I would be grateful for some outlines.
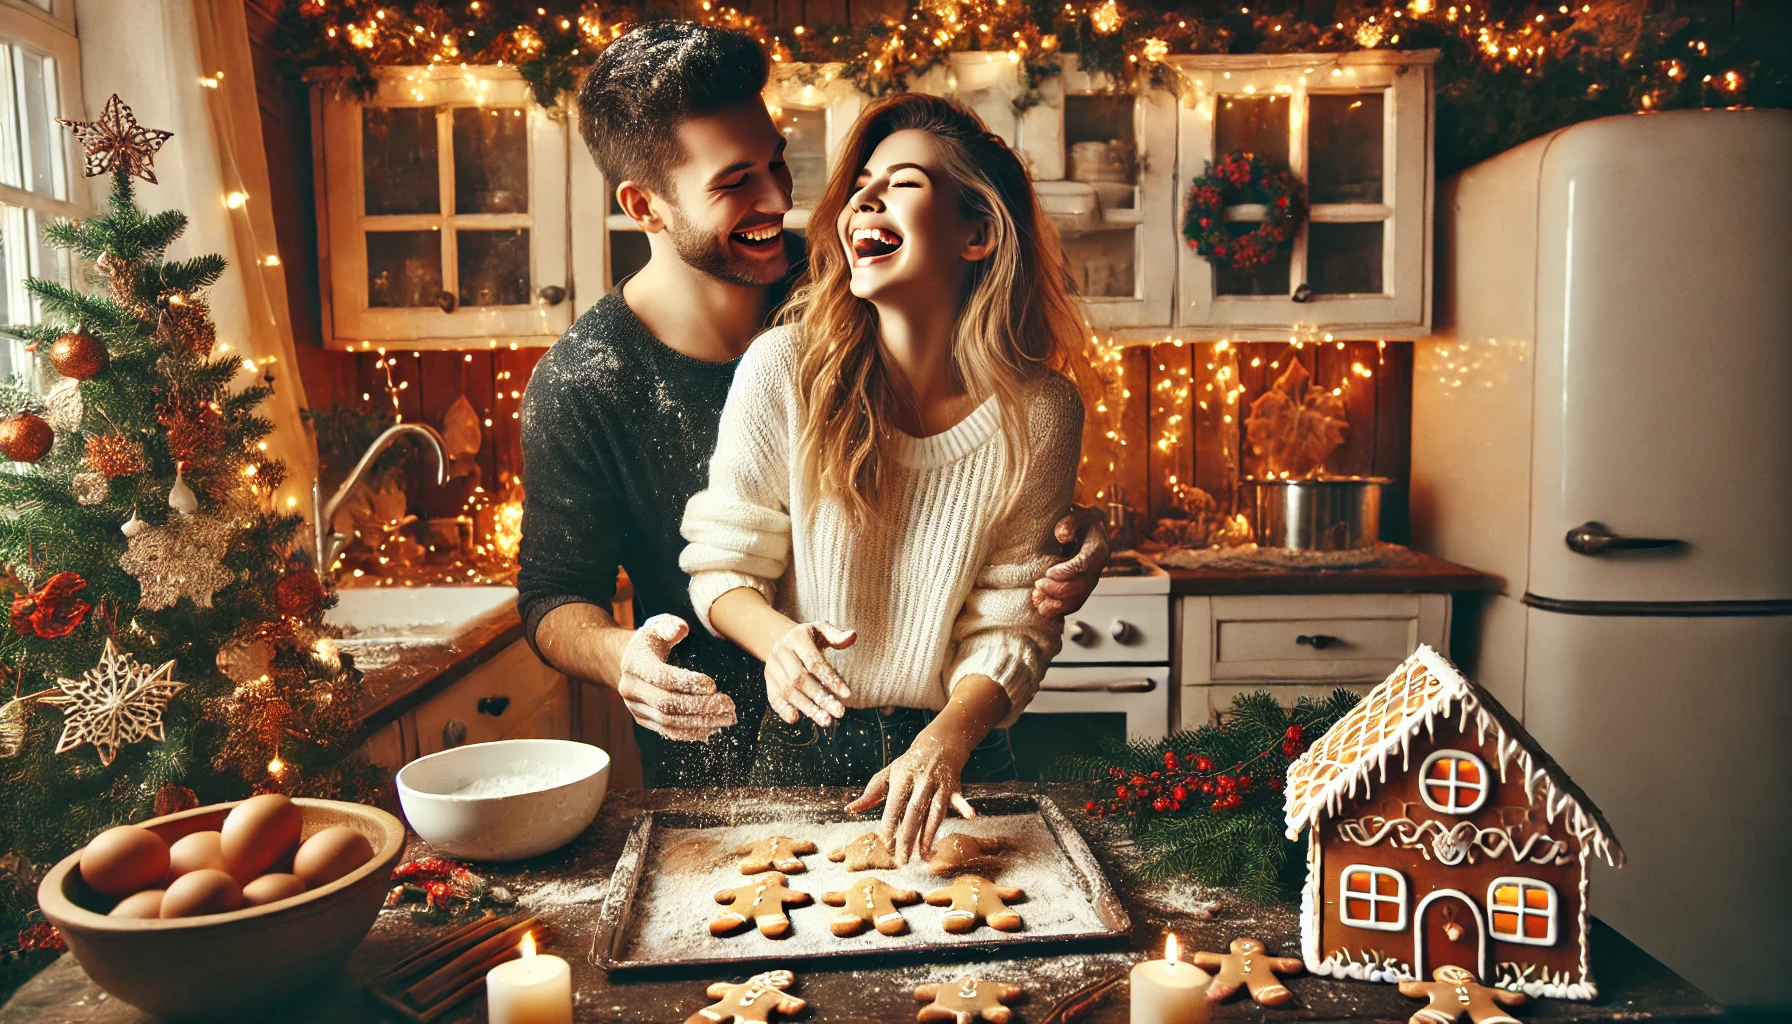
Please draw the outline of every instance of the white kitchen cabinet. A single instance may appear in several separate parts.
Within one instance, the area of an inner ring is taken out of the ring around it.
[[[1181,76],[1177,231],[1190,182],[1212,161],[1229,152],[1248,152],[1287,165],[1306,184],[1310,212],[1288,255],[1256,272],[1221,271],[1181,244],[1175,320],[1179,336],[1194,340],[1279,340],[1305,329],[1343,339],[1412,338],[1430,333],[1434,129],[1433,72],[1437,52],[1369,50],[1345,53],[1180,56],[1166,60]],[[1226,214],[1240,234],[1262,219],[1261,207],[1238,206]]]
[[[520,74],[509,68],[391,67],[380,70],[374,92],[364,100],[322,83],[313,90],[314,145],[326,340],[334,348],[377,348],[389,343],[416,349],[549,344],[569,327],[573,307],[569,261],[568,118],[534,103]]]
[[[1210,722],[1231,708],[1234,696],[1266,689],[1286,705],[1301,697],[1321,697],[1341,686],[1364,693],[1381,681],[1422,642],[1447,655],[1451,599],[1447,593],[1426,594],[1384,594],[1188,596],[1179,599],[1176,613],[1179,619],[1178,676],[1180,683],[1180,728],[1191,729]]]

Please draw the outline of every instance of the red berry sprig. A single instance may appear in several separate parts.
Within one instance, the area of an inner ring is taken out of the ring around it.
[[[1121,766],[1109,766],[1108,773],[1114,793],[1112,800],[1087,800],[1083,809],[1095,818],[1122,813],[1131,818],[1143,813],[1172,814],[1197,807],[1196,797],[1212,815],[1232,812],[1244,807],[1253,793],[1264,793],[1263,801],[1276,801],[1283,788],[1287,761],[1292,761],[1306,749],[1302,725],[1290,725],[1277,744],[1255,756],[1220,769],[1207,755],[1168,750],[1162,754],[1162,768],[1145,773],[1131,772]]]

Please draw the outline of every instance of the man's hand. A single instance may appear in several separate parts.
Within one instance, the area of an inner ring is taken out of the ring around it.
[[[1054,537],[1068,559],[1048,568],[1044,577],[1035,582],[1031,597],[1034,608],[1044,618],[1059,618],[1079,610],[1089,597],[1109,559],[1110,549],[1103,515],[1094,508],[1075,507],[1054,527]]]
[[[912,857],[930,855],[938,830],[952,808],[968,819],[977,815],[961,793],[961,774],[968,756],[923,731],[906,751],[873,777],[861,795],[845,807],[849,813],[861,813],[883,803],[881,835],[891,845],[897,865],[906,864]]]
[[[661,613],[648,619],[630,638],[623,651],[618,692],[632,717],[642,726],[674,741],[705,741],[717,730],[736,724],[736,707],[729,696],[719,693],[713,680],[708,676],[667,664],[670,649],[688,635],[689,627],[681,618]]]
[[[804,715],[820,726],[827,727],[846,712],[842,701],[852,696],[846,682],[822,654],[822,648],[844,649],[856,642],[856,633],[827,623],[800,623],[789,629],[773,646],[764,664],[769,706],[788,724],[796,724]]]

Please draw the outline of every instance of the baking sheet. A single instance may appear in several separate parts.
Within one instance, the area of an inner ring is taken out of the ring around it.
[[[755,816],[748,814],[724,821],[720,816],[680,812],[649,812],[636,824],[617,866],[592,948],[592,963],[611,971],[789,962],[826,957],[901,959],[907,957],[989,956],[1112,941],[1130,932],[1129,919],[1085,843],[1047,797],[1003,796],[972,800],[978,819],[950,819],[940,832],[1003,837],[1010,845],[993,880],[1022,888],[1026,897],[1010,903],[1024,921],[1020,932],[999,932],[984,925],[959,936],[943,930],[944,909],[923,903],[900,908],[909,925],[906,934],[886,937],[870,929],[845,939],[831,934],[827,925],[841,910],[821,902],[822,893],[841,890],[867,874],[923,894],[950,884],[919,860],[893,871],[848,872],[825,855],[877,826],[877,819],[855,819],[841,812]],[[712,936],[706,927],[723,909],[713,894],[746,883],[733,850],[743,843],[774,835],[814,841],[819,852],[804,857],[807,871],[788,875],[788,887],[812,895],[810,905],[786,907],[792,926],[786,936],[772,940],[751,927],[730,936]]]

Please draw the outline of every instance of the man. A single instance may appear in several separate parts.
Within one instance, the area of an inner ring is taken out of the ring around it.
[[[529,640],[545,662],[573,677],[600,681],[617,689],[635,722],[648,786],[737,784],[746,776],[766,699],[761,665],[733,644],[690,628],[689,579],[678,568],[681,520],[688,497],[704,487],[721,413],[739,358],[782,301],[801,261],[801,241],[782,232],[782,217],[791,207],[791,176],[783,158],[784,142],[760,98],[768,77],[768,58],[749,36],[690,23],[662,22],[638,28],[608,45],[589,72],[578,99],[580,131],[622,210],[642,227],[650,246],[650,262],[591,307],[537,365],[524,398],[522,429],[526,496],[520,557],[520,608]],[[1084,515],[1059,523],[1058,540],[1079,550],[1035,585],[1034,601],[1044,615],[1062,615],[1082,605],[1107,557],[1106,535]],[[609,612],[619,564],[628,570],[645,623],[635,631],[618,626]]]

